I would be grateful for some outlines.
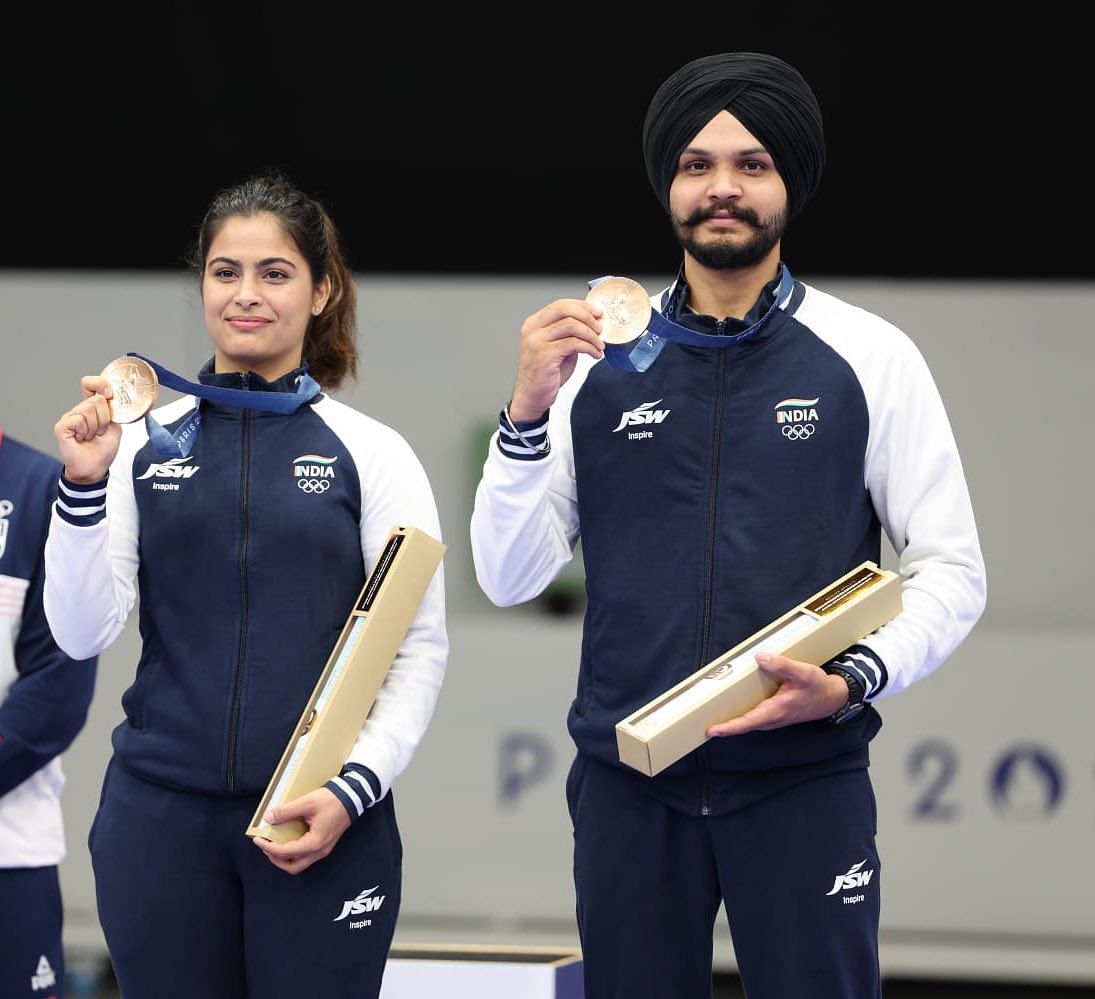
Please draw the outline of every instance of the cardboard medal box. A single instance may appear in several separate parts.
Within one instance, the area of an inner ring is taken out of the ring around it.
[[[778,684],[759,669],[754,658],[759,651],[773,653],[820,666],[886,623],[902,610],[900,577],[872,562],[863,563],[616,724],[619,759],[623,763],[651,777],[705,742],[707,728],[744,714],[776,691]]]
[[[272,826],[262,820],[268,809],[317,789],[340,772],[448,546],[417,528],[394,527],[364,584],[247,829],[247,836],[260,836],[281,844],[299,838],[307,829],[299,819]]]

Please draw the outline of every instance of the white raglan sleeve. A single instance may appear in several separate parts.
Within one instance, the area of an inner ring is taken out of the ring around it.
[[[593,362],[583,356],[547,414],[540,421],[520,427],[520,437],[502,422],[490,440],[480,482],[477,487],[470,527],[473,560],[479,586],[494,604],[504,607],[524,602],[538,596],[570,562],[580,534],[570,420],[570,406]]]
[[[969,492],[958,450],[942,400],[924,358],[911,340],[894,329],[895,336],[887,337],[894,350],[866,387],[871,424],[865,463],[865,482],[878,516],[899,559],[903,609],[897,617],[860,643],[882,668],[869,685],[867,697],[875,698],[897,693],[933,672],[962,642],[982,614],[986,600],[985,570]]]
[[[60,479],[44,551],[45,573],[43,601],[47,620],[58,646],[73,659],[85,659],[100,654],[120,636],[137,598],[136,582],[139,563],[138,538],[138,515],[132,480],[132,464],[136,452],[147,439],[141,424],[124,427],[121,444],[105,480],[84,486]]]

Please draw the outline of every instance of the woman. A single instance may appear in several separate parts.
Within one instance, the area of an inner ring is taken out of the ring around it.
[[[206,214],[193,255],[213,354],[198,376],[201,385],[294,397],[287,415],[187,396],[124,428],[111,421],[109,382],[95,375],[82,378],[83,399],[54,426],[64,467],[46,551],[46,612],[60,646],[79,659],[98,653],[117,638],[138,595],[142,650],[134,682],[122,698],[125,718],[112,735],[114,751],[89,839],[100,917],[119,984],[126,998],[296,996],[329,982],[356,996],[377,996],[400,902],[401,846],[389,790],[423,735],[441,685],[447,654],[441,571],[435,576],[340,777],[266,817],[272,824],[302,817],[309,832],[287,845],[243,834],[364,580],[393,525],[414,526],[439,539],[438,517],[426,473],[401,435],[323,394],[356,373],[355,294],[333,224],[321,205],[279,177],[260,177],[218,194]],[[190,451],[162,446],[184,436]]]

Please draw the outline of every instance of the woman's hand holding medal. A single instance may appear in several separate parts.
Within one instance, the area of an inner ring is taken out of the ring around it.
[[[121,436],[121,423],[133,422],[145,415],[155,402],[158,385],[157,376],[148,364],[138,358],[125,356],[110,363],[101,374],[85,376],[81,379],[82,401],[65,413],[55,425],[54,432],[64,464],[64,475],[71,481],[78,483],[97,482],[104,478],[117,452]]]

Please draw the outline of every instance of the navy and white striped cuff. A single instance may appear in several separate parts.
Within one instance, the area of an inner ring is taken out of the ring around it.
[[[548,411],[536,421],[522,421],[510,422],[504,409],[499,416],[499,434],[497,440],[500,451],[508,457],[520,460],[536,461],[545,458],[550,450],[550,442],[547,435]]]
[[[324,786],[335,794],[345,807],[352,822],[359,818],[365,810],[373,806],[381,798],[381,787],[379,779],[371,770],[361,764],[351,763],[344,766],[340,775],[327,781]]]
[[[76,526],[91,526],[98,523],[106,517],[106,489],[109,474],[98,482],[86,484],[73,483],[62,475],[58,484],[57,511],[63,520]]]
[[[888,680],[888,675],[885,665],[873,650],[861,645],[853,645],[832,660],[830,664],[845,669],[860,679],[865,691],[864,700],[870,700],[880,692]]]

